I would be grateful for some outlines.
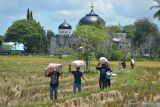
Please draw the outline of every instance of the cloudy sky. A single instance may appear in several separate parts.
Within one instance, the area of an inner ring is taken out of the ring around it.
[[[90,12],[91,8],[91,0],[0,0],[0,35],[4,35],[6,31],[9,26],[11,26],[14,21],[20,19],[26,18],[27,7],[28,8],[33,11],[33,15],[34,19],[35,19],[41,23],[45,30],[51,30],[55,32],[56,34],[58,31],[58,26],[65,20],[63,19],[67,19],[67,21],[73,28],[74,29],[80,19],[88,13]],[[158,23],[157,19],[153,19],[152,16],[155,11],[156,10],[150,10],[150,7],[156,3],[152,1],[154,0],[93,0],[94,2],[94,11],[106,21],[106,26],[111,25],[118,25],[119,23],[123,26],[127,24],[132,24],[138,19],[146,17],[150,19],[155,23],[158,24]]]

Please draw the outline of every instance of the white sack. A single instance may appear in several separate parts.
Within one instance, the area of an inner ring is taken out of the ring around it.
[[[81,67],[85,67],[86,65],[87,64],[83,61],[81,60],[76,60],[71,63],[72,66]]]
[[[45,70],[47,70],[47,73],[57,72],[61,72],[62,70],[62,65],[61,64],[53,63],[49,63],[49,64],[46,69],[45,67]]]
[[[100,57],[99,62],[102,64],[109,63],[109,61],[104,57]]]

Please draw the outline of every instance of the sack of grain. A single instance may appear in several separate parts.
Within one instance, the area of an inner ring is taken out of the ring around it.
[[[86,65],[87,64],[83,61],[81,60],[76,60],[71,63],[72,66],[81,67],[85,67]]]
[[[100,57],[99,62],[102,64],[109,63],[109,61],[104,57]]]
[[[118,75],[117,74],[112,73],[113,78],[114,77]]]
[[[49,74],[53,72],[62,72],[62,65],[61,64],[53,63],[49,63],[47,67],[44,69],[48,72],[46,73]]]
[[[133,59],[132,60],[131,58],[131,62],[134,66],[135,62]]]
[[[110,76],[116,77],[118,75],[116,74],[111,72],[106,72],[108,73],[105,75]]]

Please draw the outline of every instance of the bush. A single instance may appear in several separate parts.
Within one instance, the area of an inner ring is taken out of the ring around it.
[[[123,60],[125,56],[124,55],[123,51],[119,49],[113,48],[109,49],[107,56],[107,58],[109,58],[111,60]]]

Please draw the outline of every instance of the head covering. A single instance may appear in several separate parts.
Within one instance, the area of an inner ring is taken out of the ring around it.
[[[99,62],[102,64],[107,64],[105,63],[109,64],[109,61],[104,57],[100,57]]]

